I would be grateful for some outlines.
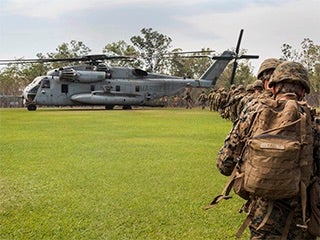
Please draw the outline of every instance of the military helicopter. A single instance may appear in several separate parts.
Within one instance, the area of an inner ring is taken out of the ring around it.
[[[238,56],[239,47],[243,30],[241,30],[236,52],[226,50],[219,56],[212,57],[215,61],[203,74],[199,79],[191,79],[147,72],[141,69],[125,67],[110,66],[104,63],[105,60],[120,59],[127,59],[127,56],[109,56],[102,54],[71,58],[61,59],[34,59],[12,60],[0,60],[0,63],[28,63],[59,62],[63,61],[72,62],[83,62],[85,64],[62,67],[48,71],[46,75],[36,77],[23,91],[24,103],[29,111],[37,110],[37,106],[72,106],[95,105],[105,106],[105,109],[110,110],[117,106],[122,106],[123,109],[132,109],[132,106],[162,106],[156,103],[156,100],[166,96],[173,96],[183,91],[186,87],[193,88],[209,88],[214,86],[217,80],[230,61],[242,58],[258,58],[258,56],[246,55]]]

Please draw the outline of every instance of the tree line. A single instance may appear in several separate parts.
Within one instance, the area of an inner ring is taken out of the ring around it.
[[[209,48],[203,48],[195,52],[190,52],[186,55],[183,53],[183,49],[179,48],[171,49],[172,38],[150,28],[144,28],[140,30],[140,35],[132,36],[129,44],[123,40],[107,44],[103,47],[102,52],[108,55],[133,56],[133,61],[116,60],[112,62],[112,65],[141,68],[147,71],[166,74],[183,77],[198,78],[208,67],[212,63],[209,59],[210,53],[215,51]],[[40,75],[45,75],[48,70],[63,66],[70,65],[70,63],[60,62],[52,63],[36,63],[10,64],[1,69],[0,74],[0,96],[9,95],[20,95],[24,87],[32,81],[36,77]],[[301,50],[294,49],[290,44],[283,44],[281,50],[282,54],[281,59],[300,62],[308,69],[311,83],[311,97],[314,103],[319,107],[320,83],[320,45],[315,44],[311,39],[305,38],[301,43]],[[50,58],[54,59],[63,58],[71,58],[78,57],[90,54],[91,50],[86,44],[81,41],[72,40],[68,43],[63,43],[56,48],[54,52],[36,54],[37,58],[42,59]],[[253,68],[248,59],[239,61],[236,73],[235,84],[241,84],[246,85],[252,82],[256,79],[253,73]],[[219,79],[216,87],[229,87],[232,68],[232,64],[230,64]],[[245,54],[247,50],[241,49],[241,54]]]

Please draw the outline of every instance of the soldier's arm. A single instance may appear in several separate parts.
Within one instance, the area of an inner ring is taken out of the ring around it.
[[[253,108],[252,111],[243,112],[240,116],[235,122],[232,129],[229,134],[225,140],[223,145],[219,151],[217,156],[216,163],[218,169],[222,174],[227,176],[231,175],[233,169],[239,160],[242,151],[248,136],[251,127],[257,112],[257,108]]]
[[[217,156],[216,163],[218,169],[222,174],[227,176],[231,175],[232,172],[237,162],[237,158],[239,157],[240,145],[239,146],[240,142],[239,134],[237,133],[239,129],[239,122],[235,122],[233,127],[229,134],[225,140],[223,145],[220,149]]]

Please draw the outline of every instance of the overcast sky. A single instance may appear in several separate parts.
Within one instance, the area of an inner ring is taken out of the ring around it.
[[[320,35],[320,0],[0,0],[0,59],[29,58],[35,58],[37,53],[43,53],[54,52],[61,43],[73,40],[84,42],[94,53],[101,53],[106,44],[123,40],[129,43],[132,36],[139,35],[142,28],[150,28],[172,38],[172,48],[181,48],[186,51],[210,47],[220,53],[226,49],[235,48],[240,29],[244,29],[241,47],[248,50],[248,54],[258,54],[261,58],[251,61],[256,73],[259,64],[267,57],[280,57],[282,44],[287,43],[299,50],[304,38],[309,38],[319,45]]]

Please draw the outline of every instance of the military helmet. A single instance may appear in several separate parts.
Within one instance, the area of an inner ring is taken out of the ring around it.
[[[252,85],[251,83],[247,85],[245,90],[248,91],[254,91],[253,83]]]
[[[271,87],[275,84],[282,81],[295,82],[297,82],[301,84],[304,88],[306,92],[306,93],[310,93],[310,84],[307,71],[302,64],[295,62],[288,61],[282,63],[277,67],[273,73],[269,82],[269,87]]]
[[[245,90],[245,89],[244,85],[240,84],[236,89],[237,91],[241,91]]]
[[[267,59],[262,62],[258,71],[257,77],[258,79],[260,78],[262,73],[267,70],[271,69],[275,69],[278,65],[282,63],[282,61],[278,59],[274,58],[269,58]]]
[[[258,79],[259,80],[257,80],[253,83],[253,87],[256,88],[264,88],[263,82],[262,81]]]

